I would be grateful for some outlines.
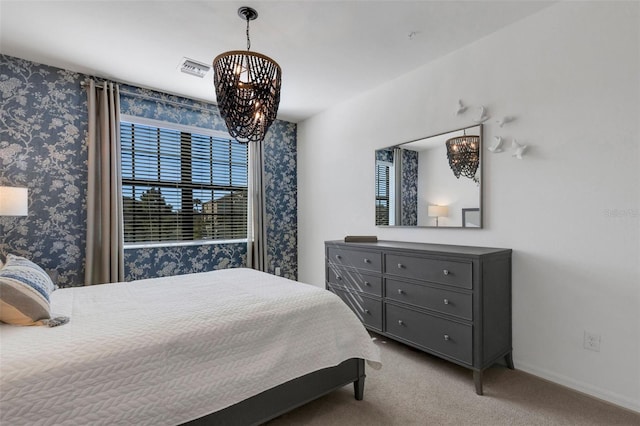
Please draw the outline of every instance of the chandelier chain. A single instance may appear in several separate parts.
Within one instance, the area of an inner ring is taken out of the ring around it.
[[[250,19],[248,15],[247,16],[246,20],[247,24],[246,30],[247,42],[247,51],[251,50],[250,49],[251,44],[250,42],[249,27]]]

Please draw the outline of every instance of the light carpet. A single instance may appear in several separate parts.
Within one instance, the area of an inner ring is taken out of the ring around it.
[[[364,401],[356,401],[353,396],[353,386],[346,386],[267,423],[270,426],[295,425],[323,426],[330,425],[368,426],[383,425],[537,425],[640,425],[640,414],[613,405],[517,370],[510,370],[500,365],[495,365],[484,372],[484,396],[476,395],[471,371],[393,341],[374,335],[381,350],[383,368],[379,370],[367,368]]]

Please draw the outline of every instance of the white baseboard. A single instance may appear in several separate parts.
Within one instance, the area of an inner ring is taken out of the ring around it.
[[[572,389],[615,405],[640,413],[640,403],[636,401],[616,393],[605,390],[586,383],[580,382],[559,374],[545,370],[529,364],[518,361],[515,361],[516,370],[517,369],[536,376]]]

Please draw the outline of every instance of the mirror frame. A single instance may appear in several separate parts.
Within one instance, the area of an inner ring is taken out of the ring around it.
[[[390,146],[377,148],[374,153],[374,159],[377,169],[377,152],[381,150],[387,150],[397,148],[402,148],[402,146],[429,139],[441,137],[450,134],[456,134],[472,128],[478,128],[478,133],[480,138],[479,153],[479,172],[476,176],[479,178],[478,189],[478,207],[468,207],[462,208],[462,218],[459,225],[446,226],[424,225],[380,225],[376,223],[375,227],[388,228],[417,228],[440,229],[484,229],[484,204],[483,200],[484,172],[484,155],[483,151],[484,141],[484,127],[482,123],[478,123],[472,125],[449,131],[439,133]],[[479,226],[468,227],[464,222],[464,214],[468,211],[477,211],[479,212]],[[376,207],[375,202],[377,198],[376,187],[374,184],[374,224],[376,221]],[[374,173],[374,181],[375,179],[375,171]]]

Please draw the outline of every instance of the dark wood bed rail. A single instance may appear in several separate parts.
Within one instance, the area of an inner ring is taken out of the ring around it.
[[[241,426],[262,424],[281,415],[350,383],[354,383],[354,395],[357,400],[362,400],[364,395],[365,367],[363,359],[351,358],[334,367],[327,368],[313,372],[270,389],[224,409],[186,423],[184,425],[193,426],[216,425],[236,425]]]

